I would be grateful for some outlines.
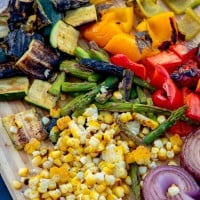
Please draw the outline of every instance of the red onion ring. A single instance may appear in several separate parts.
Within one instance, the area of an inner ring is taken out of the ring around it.
[[[200,181],[200,128],[198,128],[190,133],[186,138],[183,145],[180,156],[180,163],[182,167],[186,170],[198,181]]]
[[[199,199],[200,188],[196,182],[193,178],[187,171],[180,167],[176,166],[158,166],[150,171],[146,176],[143,183],[143,194],[144,200],[170,200],[168,199],[175,200],[190,200]],[[180,191],[177,195],[170,197],[167,194],[168,188],[173,185],[174,184],[178,187]]]

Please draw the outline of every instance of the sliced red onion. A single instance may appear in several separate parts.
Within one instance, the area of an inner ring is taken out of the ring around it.
[[[180,162],[182,167],[186,170],[198,181],[200,181],[200,128],[198,128],[188,135],[185,140],[182,149],[180,157]]]
[[[158,166],[150,171],[146,176],[143,183],[143,194],[144,200],[194,200],[198,195],[200,191],[200,188],[196,182],[193,178],[187,171],[180,167],[176,166]],[[168,194],[168,190],[172,185],[176,185],[179,189],[180,191],[177,195],[173,196],[169,196]]]

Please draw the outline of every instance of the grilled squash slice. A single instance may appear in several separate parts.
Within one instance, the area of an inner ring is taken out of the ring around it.
[[[97,21],[97,16],[96,7],[93,5],[89,5],[91,6],[86,6],[78,8],[73,10],[70,10],[66,11],[66,12],[64,20],[66,23],[71,25],[75,27],[78,26],[85,24],[90,22]]]
[[[57,48],[61,51],[71,55],[74,55],[74,51],[77,46],[78,41],[79,37],[79,31],[77,30],[72,26],[67,24],[61,20],[59,20],[54,26],[51,31],[50,36],[50,41],[51,45],[53,48]]]
[[[10,78],[0,79],[0,100],[14,100],[24,98],[27,93],[29,85],[29,81],[27,77],[14,77]]]
[[[26,101],[30,103],[40,107],[48,110],[52,108],[56,105],[56,102],[57,100],[59,98],[53,95],[48,92],[49,90],[52,86],[49,82],[40,80],[39,79],[35,79],[32,84],[30,88],[26,97],[25,98]]]
[[[47,137],[47,133],[42,124],[39,116],[35,109],[34,108],[32,109],[26,110],[18,113],[7,116],[2,118],[2,123],[15,147],[15,148],[19,150],[23,148],[25,144],[29,142],[31,138],[35,138],[39,140],[43,140]]]

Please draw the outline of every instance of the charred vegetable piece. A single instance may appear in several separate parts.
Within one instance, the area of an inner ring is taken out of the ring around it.
[[[24,73],[17,67],[16,66],[14,62],[7,62],[9,63],[0,64],[0,78],[6,78],[16,76],[24,75]]]
[[[28,91],[27,95],[25,98],[26,101],[30,103],[40,107],[48,110],[52,108],[56,105],[56,103],[57,99],[59,98],[53,95],[48,92],[52,85],[49,82],[36,79],[35,79],[32,84],[29,90]]]
[[[51,45],[53,48],[57,48],[61,51],[71,55],[74,55],[74,51],[77,46],[79,35],[79,31],[74,28],[71,26],[60,20],[54,25],[54,26],[51,31],[50,36],[50,41]]]
[[[124,70],[124,73],[122,81],[119,85],[119,89],[122,95],[124,100],[127,101],[129,100],[131,90],[132,86],[133,74],[133,72],[129,70]]]
[[[96,9],[94,5],[89,5],[91,6],[85,6],[74,10],[70,10],[66,12],[64,19],[64,20],[66,23],[71,25],[75,27],[78,26],[85,24],[90,22],[97,21],[97,16]]]
[[[11,77],[13,78],[0,79],[0,100],[13,100],[20,99],[24,98],[27,93],[29,85],[29,81],[27,77]]]
[[[108,76],[102,83],[98,85],[94,88],[88,92],[73,99],[61,108],[61,113],[62,117],[64,115],[72,114],[70,113],[73,112],[77,110],[81,110],[87,107],[95,98],[98,93],[100,93],[102,88],[104,88],[108,89],[112,88],[117,84],[118,80],[119,79],[115,76]]]
[[[53,0],[53,3],[55,7],[58,11],[62,11],[61,12],[66,10],[79,8],[79,7],[88,5],[91,2],[88,0]]]
[[[35,13],[37,17],[36,21],[37,29],[40,29],[51,24],[51,22],[48,17],[44,10],[44,9],[41,3],[40,4],[40,0],[35,0],[34,9],[35,7]]]
[[[88,80],[88,77],[93,74],[93,71],[83,67],[79,65],[79,63],[73,61],[65,60],[62,62],[61,63],[59,68],[62,72],[63,71],[66,73],[82,79],[87,80]]]
[[[184,87],[194,87],[196,86],[198,81],[200,77],[200,68],[199,70],[198,65],[195,61],[191,60],[189,60],[182,65],[175,71],[170,75],[171,77],[179,86]]]
[[[45,47],[43,43],[37,40],[33,40],[30,44],[29,48],[23,56],[17,61],[16,66],[26,74],[29,76],[36,78],[45,80],[50,78],[53,77],[54,74],[53,69],[58,63],[59,59],[57,55],[49,48]]]
[[[143,195],[145,200],[162,199],[186,200],[187,199],[198,199],[199,195],[199,191],[200,189],[198,185],[193,178],[187,171],[180,167],[176,166],[158,166],[160,167],[156,167],[149,172],[145,178],[143,184]],[[171,190],[173,190],[173,186],[177,192],[175,195]]]
[[[198,181],[200,181],[200,171],[199,154],[198,154],[200,146],[200,129],[198,129],[193,131],[185,138],[184,143],[181,152],[181,166],[186,170]]]
[[[114,65],[110,63],[103,61],[99,61],[95,59],[81,59],[80,62],[80,64],[88,68],[101,73],[114,75],[122,77],[123,75],[123,73],[124,69],[122,67]]]
[[[21,25],[25,23],[29,16],[34,14],[34,8],[33,10],[34,0],[26,1],[24,1],[10,0],[9,7],[9,11],[10,15],[8,20],[8,24],[10,31],[15,31],[13,30],[18,29],[22,26]]]
[[[36,33],[30,34],[26,33],[21,29],[16,29],[8,34],[8,39],[7,37],[8,45],[8,55],[18,57],[16,58],[20,58],[27,50],[32,40],[34,39],[38,40],[43,41],[43,37],[40,35]]]
[[[0,64],[5,63],[8,61],[8,57],[3,47],[2,49],[0,46]]]
[[[42,6],[48,18],[51,22],[51,24],[49,26],[45,27],[44,26],[43,33],[44,35],[49,36],[51,30],[57,21],[61,19],[62,15],[60,12],[56,11],[51,0],[38,0]]]
[[[2,122],[11,140],[17,149],[19,150],[23,148],[25,144],[29,142],[31,138],[35,138],[39,140],[43,140],[47,137],[47,133],[44,128],[40,120],[40,118],[38,114],[35,109],[30,109],[18,113],[7,116],[2,118]]]

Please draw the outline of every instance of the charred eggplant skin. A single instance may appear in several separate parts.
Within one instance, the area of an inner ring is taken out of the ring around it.
[[[11,77],[24,75],[24,73],[17,67],[16,67],[14,62],[7,62],[9,63],[0,64],[0,79],[2,78],[6,78]]]
[[[32,40],[35,39],[42,41],[43,41],[43,37],[39,34],[35,33],[31,34],[30,33],[26,33],[20,28],[21,29],[17,29],[9,33],[7,38],[8,44],[8,55],[11,56],[18,58],[19,58],[25,53],[29,46]],[[19,42],[16,42],[17,41]]]

